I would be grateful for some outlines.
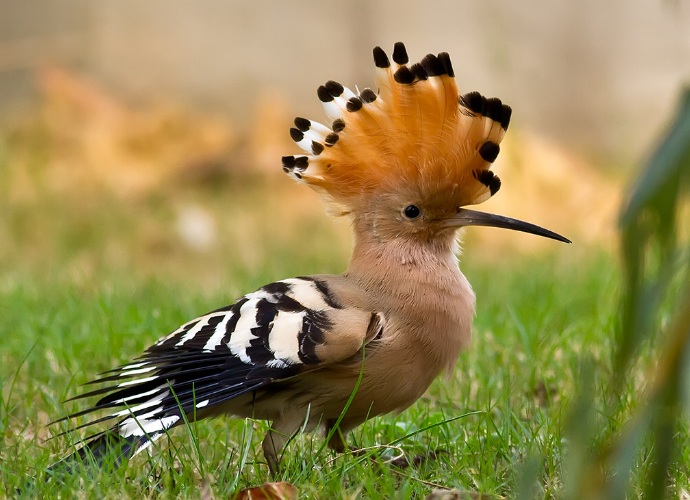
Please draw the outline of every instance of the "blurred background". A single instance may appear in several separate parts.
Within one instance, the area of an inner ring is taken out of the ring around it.
[[[690,3],[686,0],[432,0],[330,1],[145,0],[0,0],[0,423],[0,485],[18,473],[39,469],[64,452],[61,440],[41,441],[51,434],[44,425],[66,411],[61,405],[74,384],[132,358],[171,327],[275,280],[298,275],[343,272],[351,251],[348,221],[328,219],[316,194],[285,177],[279,157],[299,152],[287,133],[295,116],[324,120],[315,89],[331,78],[352,88],[373,86],[372,48],[378,44],[390,53],[396,41],[405,42],[412,61],[443,50],[451,54],[460,91],[499,97],[513,108],[511,125],[494,168],[503,181],[500,193],[479,208],[537,223],[573,239],[571,245],[492,228],[469,228],[465,233],[461,266],[478,294],[475,343],[460,359],[457,380],[436,384],[431,401],[452,400],[454,407],[488,410],[464,436],[476,436],[478,454],[458,453],[458,467],[473,490],[477,484],[512,498],[505,485],[526,454],[545,457],[544,490],[566,483],[586,487],[607,462],[617,471],[636,468],[634,484],[664,486],[666,476],[679,487],[670,497],[688,499],[690,448],[687,419],[669,433],[665,419],[679,410],[675,387],[685,388],[684,408],[690,408],[687,387],[690,345],[690,302],[684,291],[690,281],[690,209],[687,180],[690,162],[690,92],[679,98],[690,83]],[[636,462],[613,463],[630,457],[653,414],[661,422]],[[611,453],[605,435],[615,436],[640,404],[642,418]],[[671,438],[681,444],[681,464],[668,473],[668,456],[649,461],[648,453],[666,454]],[[621,498],[629,491],[616,482],[617,472],[602,499]],[[574,431],[564,424],[578,386],[583,397],[573,410]],[[562,498],[596,498],[573,488]],[[596,466],[591,448],[593,439],[601,444]],[[484,447],[506,450],[489,459]],[[222,446],[226,438],[206,441]]]
[[[0,0],[0,275],[6,279],[28,272],[30,276],[62,275],[87,280],[107,271],[194,279],[204,285],[227,286],[222,277],[239,274],[261,280],[279,278],[290,272],[342,271],[349,255],[348,224],[328,222],[315,195],[283,177],[279,156],[297,152],[287,133],[294,115],[323,119],[315,88],[330,78],[360,88],[373,84],[372,48],[377,44],[390,52],[395,41],[404,41],[413,61],[430,52],[450,52],[460,89],[499,97],[514,108],[513,121],[495,169],[504,181],[501,193],[481,208],[522,218],[564,233],[579,244],[569,248],[569,258],[615,245],[615,223],[624,188],[670,117],[683,84],[690,81],[690,5],[686,2],[521,0],[333,2],[307,1],[292,2],[209,0],[199,4],[174,0],[105,1],[73,0]],[[481,229],[466,234],[466,248],[482,247],[473,260],[505,255],[505,245],[527,253],[556,247],[526,235]],[[313,262],[304,264],[305,248]]]

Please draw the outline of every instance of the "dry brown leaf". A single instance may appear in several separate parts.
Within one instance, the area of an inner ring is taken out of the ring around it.
[[[260,486],[242,490],[232,497],[232,500],[297,500],[298,496],[298,489],[292,484],[285,482],[277,482],[275,483],[267,483]]]

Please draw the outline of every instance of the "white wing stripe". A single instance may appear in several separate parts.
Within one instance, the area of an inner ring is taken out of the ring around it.
[[[127,415],[148,408],[157,404],[169,393],[169,391],[165,391],[154,397],[145,402],[123,410],[115,413],[114,412],[113,416],[119,417]],[[137,418],[143,418],[142,416]]]
[[[170,428],[173,425],[180,419],[180,416],[174,415],[161,418],[150,419],[163,407],[159,407],[153,411],[135,418],[130,417],[120,424],[119,429],[120,435],[124,437],[135,436],[142,436],[146,434],[150,434]]]
[[[168,340],[174,337],[185,330],[189,325],[194,323],[200,319],[201,318],[196,318],[196,319],[189,321],[182,325],[177,329],[164,337],[158,340],[155,344],[156,346],[160,345],[164,343]]]
[[[152,367],[135,369],[121,372],[120,377],[124,377],[139,374],[144,373],[155,370],[157,368],[154,366],[150,366]]]
[[[263,290],[257,290],[257,291],[246,294],[243,298],[244,298],[251,301],[251,300],[264,298],[270,301],[271,302],[275,302],[275,299],[273,295]]]
[[[149,363],[146,361],[142,362],[140,362],[127,365],[123,367],[123,370],[129,370],[138,368],[144,366]]]
[[[216,326],[213,334],[206,343],[203,348],[205,350],[212,350],[216,348],[220,343],[226,333],[226,329],[229,319],[233,316],[233,312],[227,312],[225,316]]]
[[[269,335],[268,344],[273,351],[276,359],[288,364],[297,364],[301,363],[299,356],[299,341],[298,336],[302,328],[305,315],[307,313],[303,311],[298,313],[280,311],[275,319],[273,327]]]
[[[283,280],[283,282],[290,285],[290,291],[286,294],[297,301],[306,308],[318,311],[324,310],[329,308],[328,304],[325,301],[322,294],[318,289],[313,281],[292,278],[290,279]]]
[[[250,347],[250,341],[255,337],[251,332],[251,328],[256,327],[256,306],[260,298],[253,298],[245,303],[240,309],[239,313],[239,317],[234,331],[231,335],[228,343],[228,347],[235,356],[239,357],[242,362],[249,364],[253,363],[245,351]]]
[[[117,387],[124,387],[141,383],[144,383],[153,380],[157,379],[159,377],[153,376],[149,377],[147,377],[142,379],[138,379],[120,383]]]
[[[136,399],[151,395],[155,393],[163,388],[168,387],[166,384],[164,384],[152,390],[137,394],[114,401],[114,404],[119,404],[123,403],[132,399]]]
[[[187,331],[175,345],[175,347],[179,347],[184,345],[187,341],[193,338],[203,327],[207,325],[210,318],[215,316],[218,314],[211,314],[204,316],[200,317],[195,325]]]

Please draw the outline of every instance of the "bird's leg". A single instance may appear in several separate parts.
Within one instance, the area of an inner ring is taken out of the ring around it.
[[[328,447],[334,451],[338,453],[344,453],[346,446],[344,439],[344,433],[340,426],[339,426],[328,441]],[[336,422],[336,419],[329,419],[326,423],[326,437],[330,434]]]
[[[286,444],[290,439],[299,429],[303,421],[299,419],[286,418],[288,419],[277,420],[273,421],[270,428],[263,441],[262,446],[265,457],[269,467],[270,473],[273,478],[277,477],[280,469],[280,461],[279,456]]]
[[[349,430],[362,423],[361,421],[346,423],[344,419],[340,424],[328,442],[328,448],[338,453],[342,453],[347,449],[355,456],[362,455],[364,451],[353,446],[347,446],[345,439]],[[326,436],[328,436],[335,425],[337,419],[329,419],[326,423]]]
[[[338,453],[344,453],[347,448],[354,456],[360,456],[366,453],[366,451],[356,447],[346,445],[345,438],[350,429],[360,424],[361,422],[354,423],[354,426],[351,422],[347,427],[343,427],[344,420],[343,422],[342,420],[339,426],[328,442],[328,448]],[[326,436],[329,435],[337,419],[329,419],[326,423]]]
[[[440,449],[424,454],[416,454],[410,459],[404,455],[387,462],[394,466],[405,469],[411,466],[415,468],[419,467],[428,461],[433,461],[437,459],[440,454],[449,452],[447,450]],[[347,447],[343,437],[347,431],[342,431],[342,421],[340,425],[328,442],[328,447],[338,453],[343,453],[346,448],[355,456],[360,456],[368,452],[352,446]],[[331,419],[326,422],[326,435],[330,434],[336,421],[335,419]]]

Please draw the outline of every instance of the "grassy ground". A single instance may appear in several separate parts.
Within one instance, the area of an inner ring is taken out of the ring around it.
[[[17,183],[0,182],[0,376],[0,496],[11,497],[27,476],[43,469],[70,450],[69,437],[45,441],[66,427],[46,427],[47,422],[87,406],[87,402],[61,403],[96,374],[134,358],[155,340],[191,318],[228,303],[270,281],[303,274],[343,271],[349,252],[347,229],[327,221],[315,198],[301,190],[261,185],[250,178],[211,187],[171,188],[171,194],[122,199],[95,191],[53,192],[44,185],[43,173],[28,170],[30,189],[16,189]],[[598,429],[594,441],[604,441],[619,429],[640,401],[645,382],[643,375],[631,377],[622,394],[614,395],[614,406],[607,405],[611,345],[617,320],[618,264],[610,254],[590,248],[552,244],[552,254],[519,255],[507,248],[489,248],[473,243],[472,232],[497,230],[472,228],[461,266],[476,290],[478,305],[473,341],[450,378],[437,380],[423,398],[403,414],[373,419],[354,431],[351,443],[378,452],[376,460],[323,451],[320,436],[298,436],[285,452],[283,479],[297,485],[304,498],[423,498],[435,487],[448,487],[510,498],[524,491],[542,498],[560,498],[567,489],[568,474],[587,450],[573,429],[586,424]],[[264,422],[221,419],[174,430],[153,457],[140,456],[113,474],[94,478],[83,474],[68,477],[64,485],[40,485],[33,495],[43,498],[223,498],[240,488],[258,485],[270,479],[259,446],[267,427]],[[179,227],[190,207],[193,214],[200,208],[214,238],[202,250],[189,245]],[[400,470],[385,463],[400,451],[410,455],[441,449],[448,451],[418,469]],[[636,461],[631,497],[635,497],[644,482],[652,443],[646,443]],[[593,401],[599,412],[589,420],[570,417],[578,396]],[[689,488],[687,468],[670,471],[674,496]],[[677,429],[676,439],[684,451],[689,438],[685,427]],[[525,489],[525,477],[537,478],[538,490]],[[650,357],[643,357],[635,374],[643,374]],[[11,169],[0,169],[0,181],[8,181]]]
[[[528,457],[542,455],[538,473],[547,498],[561,488],[563,456],[568,447],[565,432],[569,401],[575,389],[582,354],[591,355],[606,370],[616,292],[616,268],[608,257],[599,255],[573,266],[566,257],[544,259],[507,257],[502,262],[476,264],[468,252],[463,267],[479,297],[472,348],[463,354],[451,379],[436,381],[426,396],[404,414],[374,419],[353,432],[353,443],[367,448],[389,443],[411,454],[444,448],[448,453],[418,470],[402,470],[320,450],[321,439],[302,435],[286,450],[284,479],[295,483],[304,493],[317,498],[419,498],[437,485],[508,496],[515,494],[520,470]],[[155,339],[191,317],[224,304],[233,298],[219,287],[211,291],[197,284],[133,276],[104,276],[102,282],[14,275],[4,280],[0,294],[2,313],[0,357],[2,388],[0,465],[4,494],[9,496],[26,475],[45,467],[70,448],[66,437],[46,442],[42,441],[60,428],[46,430],[43,426],[49,421],[86,404],[60,404],[82,382],[137,355]],[[198,499],[202,482],[219,495],[269,480],[260,447],[266,423],[228,419],[202,423],[173,431],[170,442],[161,441],[162,452],[151,459],[140,457],[113,475],[95,480],[71,477],[63,487],[47,486],[40,496],[71,496],[82,484],[87,497],[134,498],[180,495]],[[319,254],[302,253],[302,259],[275,271],[270,280],[309,270],[315,265],[338,272],[338,263],[319,262]],[[260,280],[218,270],[228,288],[249,291],[261,285]],[[398,451],[384,450],[379,464]],[[634,400],[634,386],[628,396]]]

